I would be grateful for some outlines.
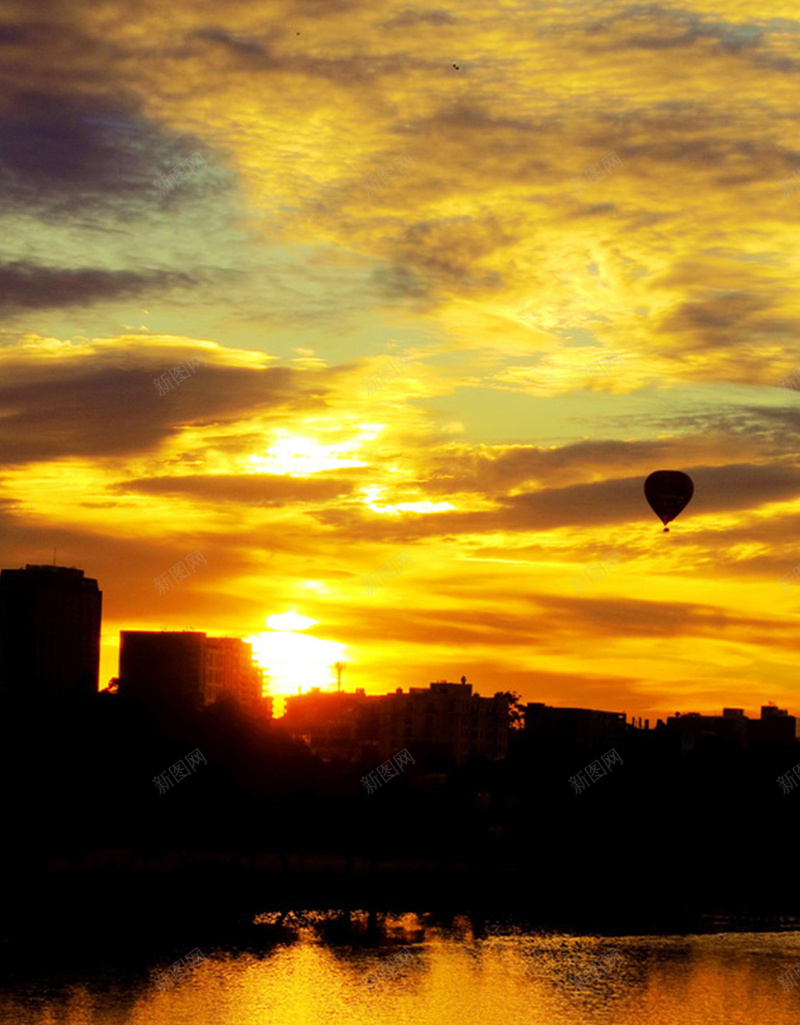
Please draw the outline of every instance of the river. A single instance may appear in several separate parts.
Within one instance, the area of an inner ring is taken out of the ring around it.
[[[313,1025],[628,1025],[796,1025],[800,1020],[800,991],[779,978],[800,962],[800,932],[726,933],[680,936],[608,937],[526,932],[518,928],[485,926],[476,937],[468,919],[432,924],[422,916],[406,915],[386,920],[378,942],[355,942],[353,935],[332,940],[311,916],[300,916],[293,926],[255,950],[220,946],[160,948],[158,953],[148,953],[148,944],[158,947],[155,937],[142,937],[136,969],[124,972],[96,961],[68,972],[52,967],[6,980],[0,995],[0,1023],[12,1025]]]

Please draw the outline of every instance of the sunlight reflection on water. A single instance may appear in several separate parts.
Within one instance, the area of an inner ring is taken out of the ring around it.
[[[61,989],[45,978],[0,994],[0,1021],[5,1025],[241,1025],[308,1025],[323,1022],[333,1025],[488,1025],[714,1025],[796,1025],[800,1018],[800,990],[783,991],[777,977],[800,961],[800,933],[721,934],[700,936],[603,938],[488,931],[484,939],[474,939],[468,929],[423,928],[413,915],[395,921],[382,945],[326,944],[308,923],[288,942],[279,942],[263,953],[204,950],[205,959],[160,992],[153,980],[168,964],[153,965],[150,979],[135,983],[108,977],[72,981]]]

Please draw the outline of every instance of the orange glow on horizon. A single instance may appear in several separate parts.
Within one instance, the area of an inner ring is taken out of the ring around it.
[[[245,639],[253,645],[254,658],[268,673],[268,691],[276,700],[275,716],[282,714],[283,698],[317,687],[325,689],[337,681],[333,663],[345,659],[347,645],[335,641],[318,638],[302,632],[315,625],[317,621],[291,611],[269,616],[266,621],[268,630],[250,636]]]

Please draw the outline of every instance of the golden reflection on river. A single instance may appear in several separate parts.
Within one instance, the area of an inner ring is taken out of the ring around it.
[[[474,940],[470,932],[425,928],[398,936],[401,942],[373,948],[327,945],[310,931],[261,955],[208,950],[187,976],[159,991],[154,979],[168,964],[153,965],[149,982],[125,985],[110,979],[89,985],[78,979],[58,991],[41,981],[33,990],[5,992],[0,998],[0,1023],[8,1025],[268,1025],[539,1025],[799,1025],[800,990],[784,991],[777,978],[800,961],[800,933],[748,933],[669,937],[606,938],[522,934],[491,934]]]

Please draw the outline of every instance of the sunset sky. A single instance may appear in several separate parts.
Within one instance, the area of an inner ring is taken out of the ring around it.
[[[378,693],[465,675],[482,695],[513,688],[529,700],[655,715],[775,702],[797,714],[799,584],[785,588],[779,578],[800,563],[800,395],[779,384],[800,362],[800,191],[785,195],[780,182],[800,166],[800,17],[796,3],[708,0],[679,3],[442,2],[433,7],[367,0],[268,2],[0,0],[0,558],[3,568],[50,562],[83,568],[104,591],[102,687],[116,674],[119,629],[194,629],[246,638],[266,631],[275,694],[336,680],[330,662],[347,660],[342,685]],[[660,468],[689,472],[696,494],[667,535],[643,498],[643,479]],[[161,594],[154,581],[197,550],[206,562]],[[163,395],[153,382],[195,353],[205,361]],[[153,183],[198,152],[198,168],[164,193]],[[613,550],[620,560],[577,593],[572,581]],[[370,590],[368,576],[397,555],[406,565]],[[364,184],[394,160],[400,168],[375,187]],[[604,177],[584,173],[616,153]],[[391,359],[398,373],[374,386]]]

